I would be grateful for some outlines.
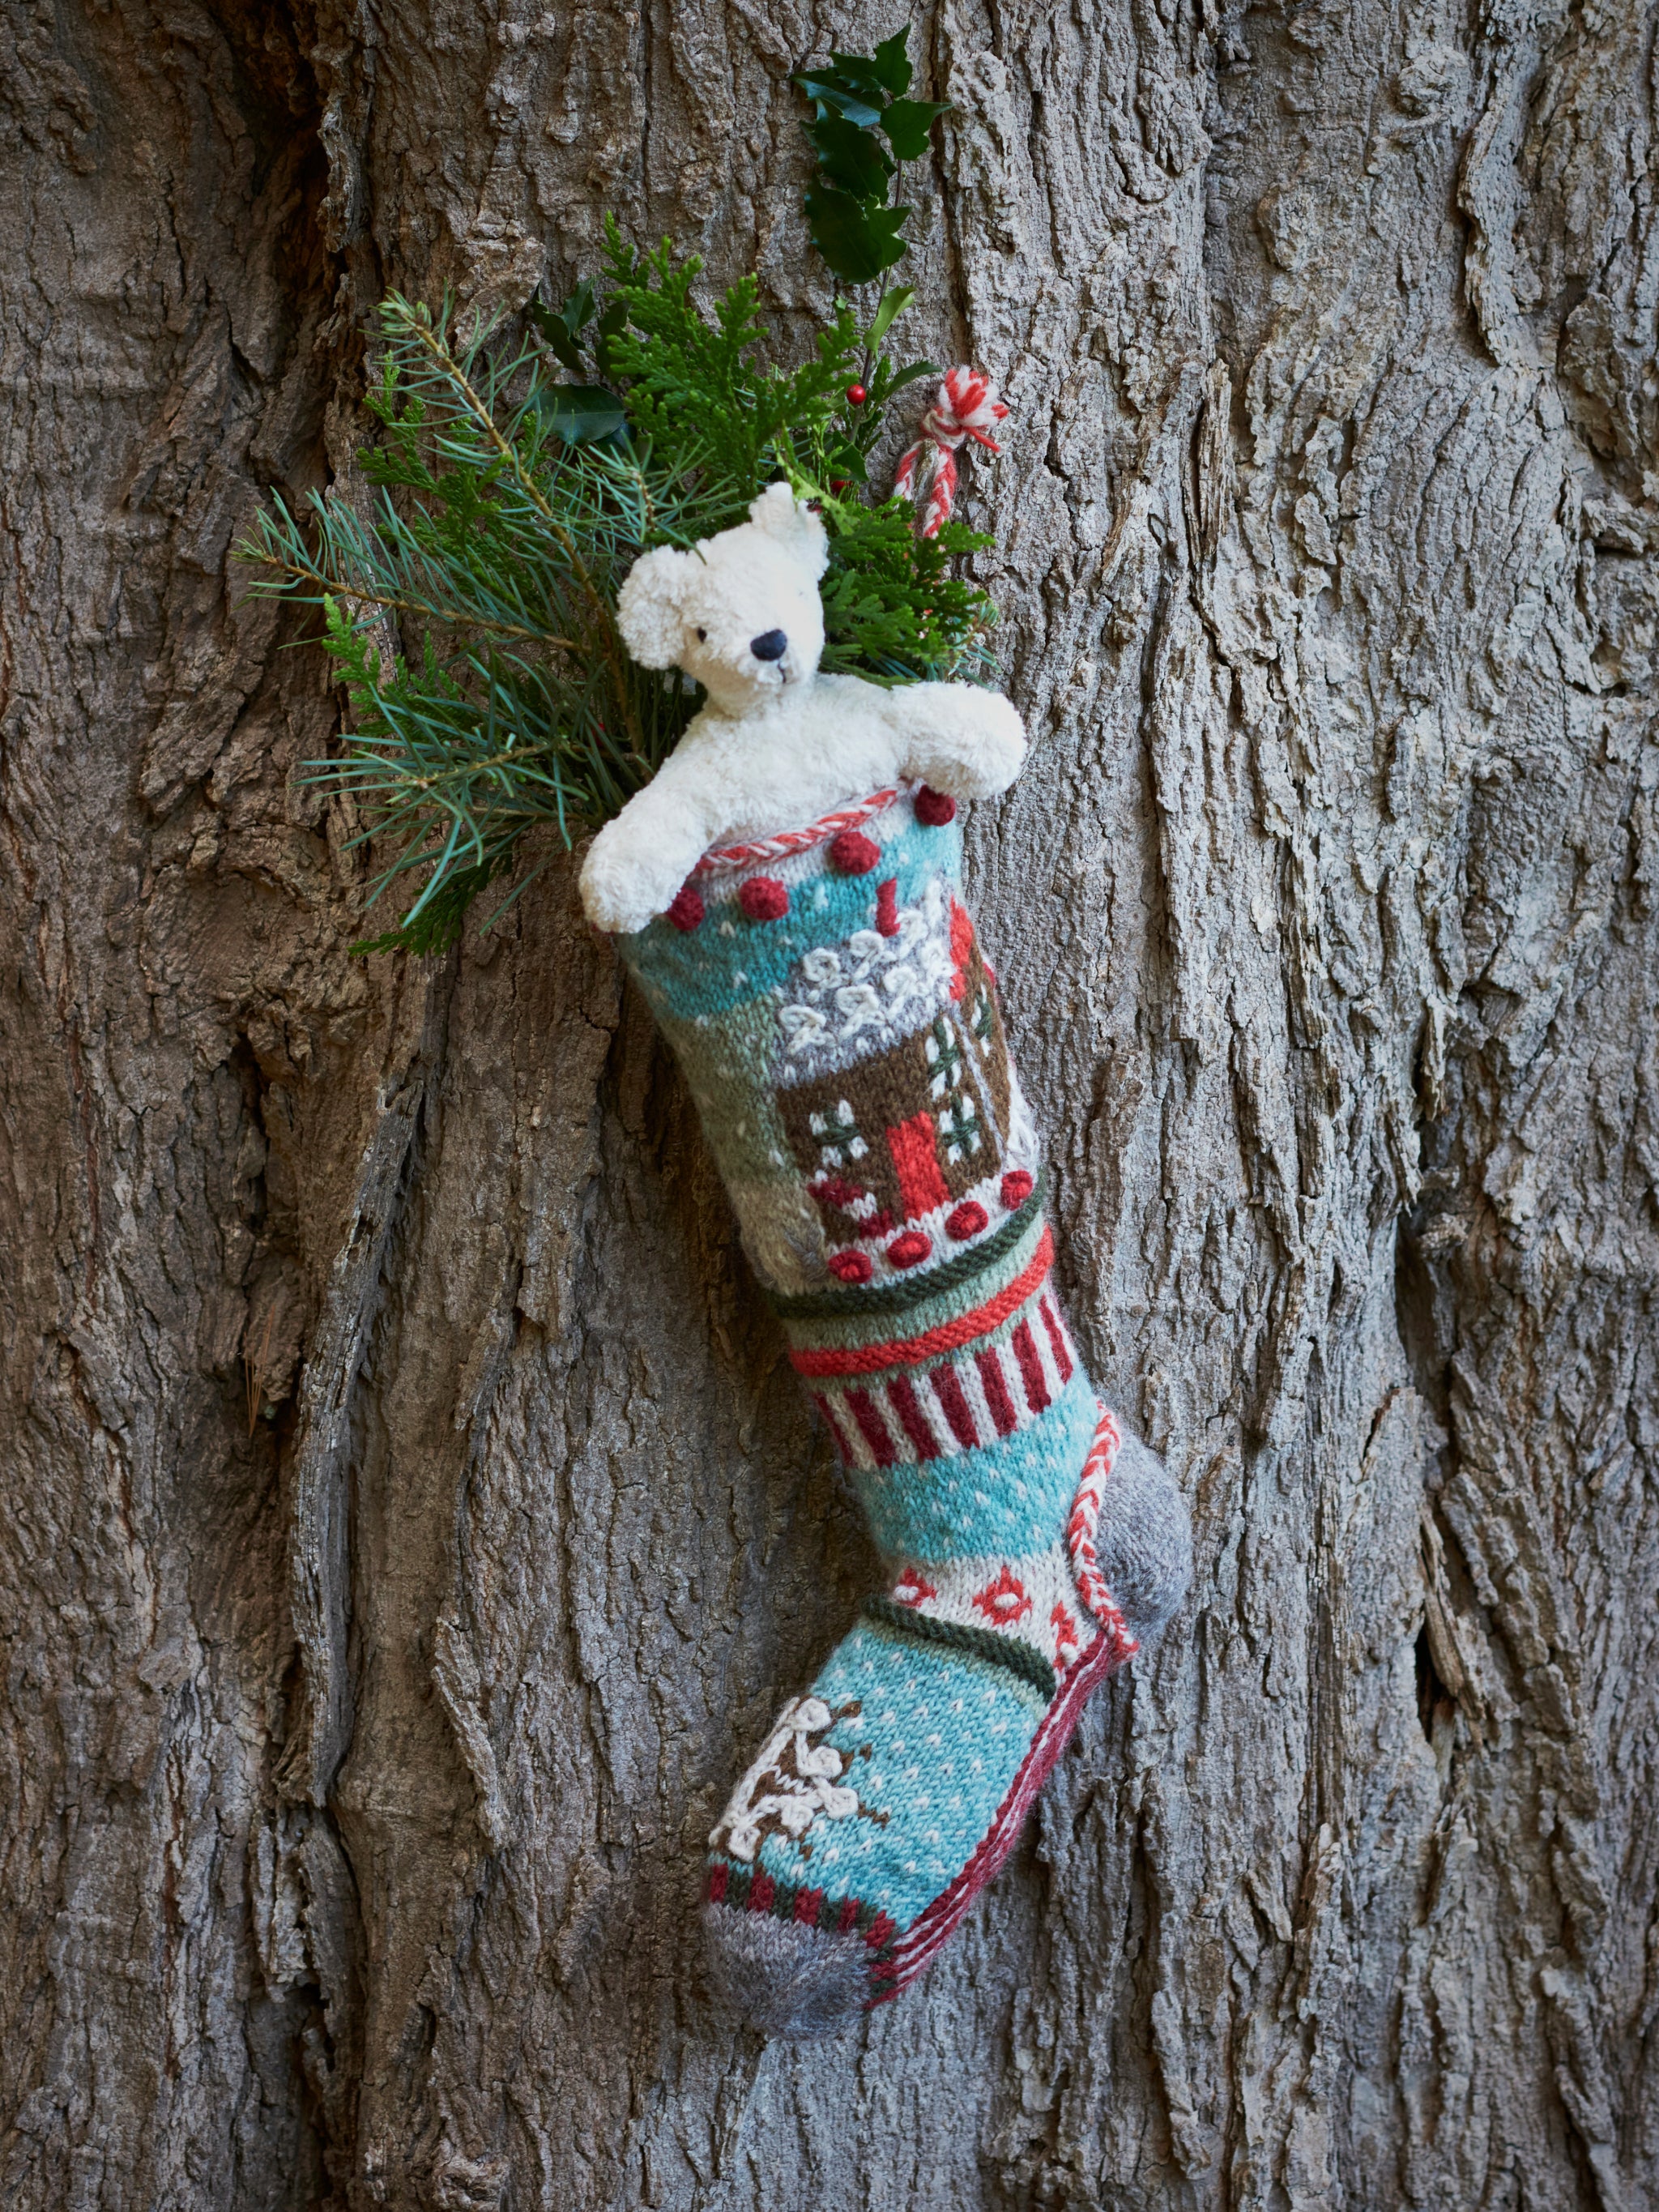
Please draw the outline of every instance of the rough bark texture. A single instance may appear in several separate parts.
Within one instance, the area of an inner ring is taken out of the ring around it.
[[[338,725],[323,667],[227,562],[258,499],[350,475],[364,316],[385,286],[517,302],[592,265],[601,213],[698,245],[721,280],[756,260],[780,329],[799,338],[825,288],[803,244],[794,64],[893,27],[882,5],[676,0],[621,7],[15,0],[0,18],[6,393],[0,593],[0,1402],[6,1468],[0,2183],[17,2207],[897,2208],[1624,2208],[1659,2191],[1659,1651],[1655,638],[1659,611],[1655,24],[1637,0],[940,2],[920,23],[929,88],[957,103],[919,193],[917,347],[992,368],[1012,404],[1006,459],[975,478],[1032,765],[970,831],[971,885],[1050,1141],[1065,1287],[1091,1367],[1182,1476],[1198,1522],[1198,1584],[1164,1655],[1097,1704],[1017,1858],[924,1990],[848,2042],[805,2054],[735,2034],[701,1993],[692,1906],[700,1844],[758,1732],[848,1623],[872,1560],[750,1283],[679,1083],[556,866],[501,929],[436,963],[349,960],[366,874],[344,817],[292,780]]]

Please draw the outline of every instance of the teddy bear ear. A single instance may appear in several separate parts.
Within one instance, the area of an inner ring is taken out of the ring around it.
[[[751,503],[748,514],[751,523],[787,547],[808,566],[815,579],[821,577],[828,562],[827,537],[821,517],[809,504],[797,501],[787,482],[779,482],[768,486]]]
[[[623,640],[632,658],[645,668],[666,670],[678,663],[684,634],[680,599],[690,567],[690,556],[674,548],[659,548],[641,555],[634,563],[618,593],[617,620]]]

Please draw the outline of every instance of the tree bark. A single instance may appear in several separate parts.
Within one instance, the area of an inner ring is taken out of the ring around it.
[[[843,2043],[798,2051],[733,2031],[702,1994],[693,1907],[702,1840],[771,1714],[847,1626],[874,1562],[744,1268],[686,1095],[557,860],[502,923],[438,962],[350,958],[369,872],[345,811],[298,780],[339,726],[322,660],[228,558],[262,497],[353,480],[367,313],[385,288],[517,306],[592,269],[606,207],[642,242],[672,231],[724,283],[753,262],[781,342],[799,346],[829,295],[804,238],[795,65],[894,27],[875,0],[653,0],[644,8],[17,0],[3,18],[5,378],[0,638],[0,1428],[6,1464],[0,2175],[18,2207],[1103,2208],[1303,2212],[1642,2206],[1659,2192],[1659,1623],[1655,643],[1659,612],[1654,13],[1630,0],[930,6],[914,40],[927,94],[956,103],[915,184],[915,349],[990,368],[1012,405],[1003,461],[974,473],[1010,685],[1036,739],[1023,780],[969,827],[969,883],[1048,1141],[1064,1290],[1091,1369],[1182,1479],[1198,1528],[1196,1589],[1162,1653],[1096,1703],[1012,1863],[919,1992]]]

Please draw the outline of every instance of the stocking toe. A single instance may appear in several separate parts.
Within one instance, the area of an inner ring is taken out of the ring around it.
[[[869,1950],[862,1939],[709,1903],[702,1911],[708,1979],[721,2002],[764,2035],[802,2040],[836,2034],[855,2021],[870,1996]]]
[[[1109,1481],[1105,1485],[1094,1538],[1099,1571],[1132,1632],[1144,1646],[1161,1633],[1183,1600],[1192,1579],[1191,1526],[1185,1502],[1161,1460],[1139,1438],[1126,1435],[1116,1455]]]

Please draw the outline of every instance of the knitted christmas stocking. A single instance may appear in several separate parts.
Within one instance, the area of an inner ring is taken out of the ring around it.
[[[1096,1400],[1054,1297],[1036,1136],[1009,1060],[992,978],[957,893],[960,842],[952,800],[916,788],[885,792],[805,829],[708,855],[666,915],[621,944],[689,1078],[754,1266],[783,1321],[791,1357],[856,1485],[891,1576],[804,1695],[787,1704],[712,1834],[703,1908],[714,1981],[755,2025],[775,2034],[819,2034],[899,1992],[919,1975],[1003,1863],[1090,1690],[1174,1612],[1190,1574],[1188,1516],[1160,1463]]]

